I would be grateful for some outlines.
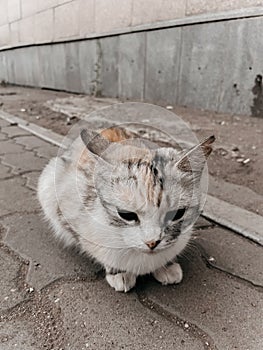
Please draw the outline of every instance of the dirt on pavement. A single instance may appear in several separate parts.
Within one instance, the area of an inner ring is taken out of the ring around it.
[[[176,106],[169,106],[168,108],[190,124],[192,129],[200,139],[214,134],[217,140],[214,152],[212,153],[208,162],[209,172],[217,179],[238,185],[244,186],[253,191],[258,195],[263,195],[263,156],[263,119],[249,116],[241,116],[218,113]],[[124,101],[115,99],[99,98],[54,91],[12,86],[0,87],[0,107],[5,111],[29,121],[64,135],[68,132],[74,123],[78,121],[77,107],[80,106],[85,109],[86,114],[111,104]],[[253,204],[250,204],[250,211],[259,212],[258,208],[253,208]],[[59,105],[56,110],[53,105]]]

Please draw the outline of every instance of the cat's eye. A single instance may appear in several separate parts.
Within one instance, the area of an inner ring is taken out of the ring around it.
[[[166,214],[165,222],[166,221],[174,221],[172,222],[180,220],[184,215],[185,214],[186,208],[182,208],[175,211],[171,211]]]
[[[139,219],[136,213],[134,212],[122,211],[118,211],[118,215],[123,219],[130,222],[133,221],[138,222],[139,220]]]

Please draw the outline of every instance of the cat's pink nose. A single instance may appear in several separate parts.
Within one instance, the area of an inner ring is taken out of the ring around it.
[[[161,241],[160,240],[154,241],[156,240],[152,240],[144,243],[152,250],[156,248]]]

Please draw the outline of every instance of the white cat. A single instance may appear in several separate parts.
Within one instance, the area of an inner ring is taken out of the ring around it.
[[[51,159],[40,177],[38,187],[38,196],[46,217],[51,224],[56,236],[68,246],[75,245],[104,266],[106,271],[106,280],[117,291],[128,291],[136,285],[136,276],[151,273],[162,284],[180,283],[183,275],[181,267],[175,260],[189,242],[193,223],[199,214],[200,196],[200,180],[206,157],[210,154],[214,140],[212,136],[188,152],[180,152],[172,148],[150,147],[145,140],[136,139],[132,133],[121,128],[114,127],[98,133],[83,130],[70,149],[63,156]]]

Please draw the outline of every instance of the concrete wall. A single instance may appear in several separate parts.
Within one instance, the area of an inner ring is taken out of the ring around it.
[[[12,83],[66,90],[84,93],[123,98],[182,105],[229,113],[263,115],[262,77],[263,73],[262,59],[263,55],[262,35],[263,31],[263,17],[205,23],[118,35],[109,37],[64,43],[19,48],[0,52],[0,78]]]
[[[263,89],[262,84],[263,68],[262,64],[263,50],[263,6],[251,7],[262,4],[262,1],[248,0],[177,0],[75,0],[71,1],[59,0],[0,0],[0,40],[3,46],[0,50],[0,79],[11,83],[113,97],[143,100],[167,104],[176,104],[222,112],[263,116]]]
[[[32,44],[89,37],[107,33],[111,33],[118,30],[131,29],[140,25],[153,24],[164,21],[187,17],[199,14],[238,9],[262,5],[262,0],[0,0],[0,48],[11,47]]]

